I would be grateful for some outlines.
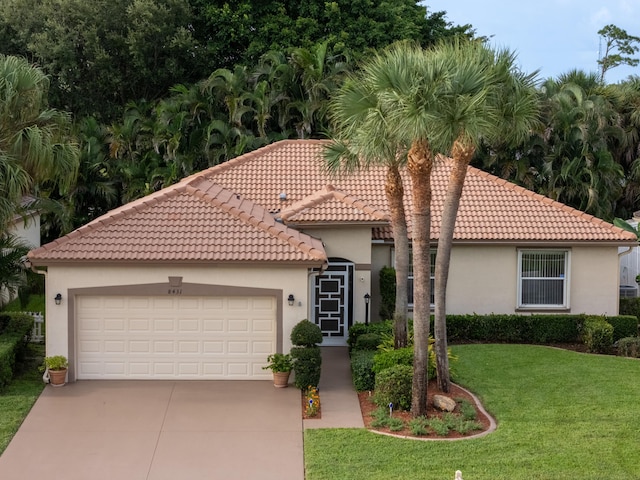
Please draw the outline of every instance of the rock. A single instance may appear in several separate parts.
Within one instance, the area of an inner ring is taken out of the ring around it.
[[[433,400],[433,404],[435,408],[442,411],[451,412],[456,408],[456,402],[452,399],[443,395],[434,395]]]

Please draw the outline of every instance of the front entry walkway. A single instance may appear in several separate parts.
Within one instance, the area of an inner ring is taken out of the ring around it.
[[[47,387],[34,406],[16,435],[0,459],[0,480],[15,480],[45,478],[53,480],[173,480],[177,479],[238,480],[257,478],[264,480],[304,480],[303,447],[300,391],[294,388],[277,389],[268,381],[80,381],[60,388]]]

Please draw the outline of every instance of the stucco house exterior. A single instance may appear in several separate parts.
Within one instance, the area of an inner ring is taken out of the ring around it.
[[[323,140],[289,140],[278,142],[184,179],[179,183],[114,210],[62,238],[29,252],[29,260],[38,268],[47,267],[47,354],[65,354],[70,360],[70,379],[264,379],[270,377],[262,368],[269,353],[290,350],[289,330],[305,317],[321,326],[325,345],[345,345],[350,324],[378,319],[379,297],[378,275],[382,266],[393,266],[393,244],[384,192],[385,168],[377,167],[350,175],[332,176],[325,171],[322,160]],[[448,295],[448,311],[454,313],[568,312],[618,314],[619,247],[635,245],[635,236],[610,224],[526,190],[474,168],[469,168],[455,232]],[[436,248],[449,162],[442,158],[433,174],[432,243]],[[371,304],[365,304],[365,294],[371,294]],[[59,292],[61,299],[59,306],[53,300]],[[407,192],[407,212],[410,212],[410,196]]]

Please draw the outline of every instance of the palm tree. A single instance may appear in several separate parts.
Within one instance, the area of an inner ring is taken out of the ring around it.
[[[5,232],[0,235],[0,308],[4,305],[6,301],[15,296],[19,287],[23,285],[26,279],[24,260],[25,256],[30,251],[30,246],[13,236]]]
[[[407,345],[408,281],[409,268],[409,239],[404,204],[404,189],[399,168],[406,163],[406,147],[395,143],[393,132],[389,132],[377,94],[370,84],[365,83],[369,79],[363,78],[358,81],[347,81],[330,102],[330,112],[335,134],[334,140],[325,150],[325,159],[330,172],[337,173],[342,170],[348,173],[377,164],[381,164],[387,167],[385,190],[390,212],[390,221],[393,231],[395,251],[395,273],[396,277],[395,310],[393,315],[394,335],[394,346],[398,349]]]
[[[431,143],[431,133],[434,129],[432,113],[440,100],[439,94],[444,86],[446,70],[436,62],[429,62],[425,51],[413,44],[399,43],[371,58],[351,80],[353,94],[344,95],[344,112],[340,117],[347,118],[351,115],[362,120],[361,124],[345,130],[343,140],[349,143],[352,138],[359,148],[348,146],[356,153],[361,154],[379,147],[381,151],[377,160],[407,157],[407,166],[412,188],[411,238],[414,273],[414,356],[411,411],[414,416],[426,415],[428,353],[430,310],[430,255],[431,189],[430,176],[435,161]],[[363,149],[361,140],[368,137],[367,129],[372,129],[371,139],[373,144]],[[361,117],[356,113],[368,100],[373,106]],[[368,92],[363,102],[362,92]]]
[[[536,123],[538,111],[537,95],[535,89],[535,75],[524,75],[515,68],[515,55],[505,50],[495,52],[479,42],[458,41],[437,45],[429,60],[447,64],[450,74],[446,92],[442,92],[443,101],[439,105],[437,128],[438,143],[449,142],[453,145],[450,150],[453,160],[444,202],[435,267],[435,315],[434,330],[438,388],[447,393],[450,388],[450,380],[447,349],[446,316],[446,292],[455,224],[468,166],[483,138],[491,142],[497,139],[504,143],[520,143],[529,135]]]
[[[20,204],[24,195],[29,194],[37,198],[48,197],[51,192],[57,192],[64,195],[74,183],[78,165],[78,148],[71,136],[71,127],[70,116],[66,113],[47,108],[47,98],[49,80],[41,70],[29,64],[25,59],[9,56],[0,55],[0,199],[0,228],[4,228]]]

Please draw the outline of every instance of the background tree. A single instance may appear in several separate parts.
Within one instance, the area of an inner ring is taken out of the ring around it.
[[[601,38],[601,43],[604,42],[604,51],[598,60],[598,64],[600,67],[600,82],[604,83],[605,74],[610,69],[621,65],[638,66],[639,58],[632,57],[639,51],[638,43],[640,43],[640,37],[630,35],[624,30],[610,23],[598,31],[598,34]]]
[[[26,282],[26,275],[24,263],[24,259],[31,247],[23,242],[5,232],[0,232],[0,309],[12,298],[14,298],[19,288]]]
[[[69,114],[51,109],[47,106],[48,79],[41,70],[30,65],[25,59],[0,55],[0,191],[2,200],[0,214],[0,228],[4,229],[7,223],[20,209],[25,195],[29,195],[38,200],[49,198],[53,195],[66,195],[74,183],[78,166],[78,147],[71,135],[71,126]]]

